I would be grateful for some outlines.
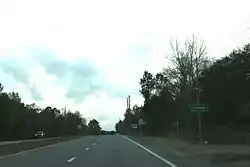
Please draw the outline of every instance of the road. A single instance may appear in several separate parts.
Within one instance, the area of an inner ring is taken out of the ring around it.
[[[153,167],[177,167],[167,160],[160,157],[144,147],[143,148],[127,138],[123,136],[119,135],[114,135],[110,136],[108,135],[106,136],[87,136],[82,138],[60,143],[61,144],[52,145],[47,147],[25,152],[10,156],[0,158],[0,166],[7,167],[26,167],[30,166],[41,167],[84,167],[82,166],[91,167]]]

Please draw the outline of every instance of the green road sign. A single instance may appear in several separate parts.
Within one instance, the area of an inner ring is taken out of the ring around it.
[[[208,109],[208,104],[201,103],[197,104],[198,103],[194,104],[190,104],[189,107],[190,112],[207,112],[209,108]]]

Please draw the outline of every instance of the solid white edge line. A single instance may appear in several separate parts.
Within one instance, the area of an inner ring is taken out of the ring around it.
[[[136,145],[140,147],[149,153],[162,161],[166,164],[172,167],[177,167],[177,166],[164,158],[158,155],[152,151],[143,146],[136,142],[126,136],[123,136],[123,137],[131,142]]]
[[[65,162],[69,163],[73,161],[76,157],[73,157],[69,159]]]

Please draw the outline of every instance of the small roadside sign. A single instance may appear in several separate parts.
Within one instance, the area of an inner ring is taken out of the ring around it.
[[[77,127],[78,129],[82,129],[80,128],[83,126],[79,125]]]
[[[144,119],[139,119],[138,123],[141,127],[141,125],[145,125],[146,123],[142,120]]]
[[[133,129],[137,129],[137,124],[131,124],[131,126]]]

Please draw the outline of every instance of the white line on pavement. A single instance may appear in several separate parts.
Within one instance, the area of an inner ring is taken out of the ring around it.
[[[69,163],[73,161],[76,157],[73,157],[69,159],[65,162]]]
[[[152,155],[164,162],[166,164],[171,166],[172,167],[177,167],[177,166],[169,161],[158,155],[152,151],[143,146],[136,142],[125,136],[123,136],[123,137],[136,145],[140,147],[151,154]]]
[[[86,151],[90,150],[90,148],[85,148],[85,152]]]

